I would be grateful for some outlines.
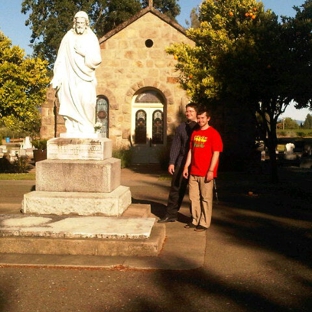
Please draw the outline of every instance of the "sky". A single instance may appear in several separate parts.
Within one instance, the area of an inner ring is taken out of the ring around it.
[[[11,39],[13,45],[17,45],[24,49],[27,54],[31,54],[32,50],[29,46],[31,31],[28,27],[25,26],[25,21],[28,17],[21,13],[21,6],[22,0],[0,0],[0,29],[5,35]],[[271,9],[275,14],[279,15],[294,16],[295,12],[292,6],[299,6],[305,2],[305,0],[262,0],[263,3],[266,10]],[[177,18],[178,22],[183,26],[186,26],[185,20],[189,20],[189,18],[192,8],[197,7],[203,0],[179,0],[178,2],[181,8],[181,13]],[[296,110],[291,104],[281,118],[291,117],[293,119],[303,121],[308,113],[312,114],[312,111],[306,109]]]

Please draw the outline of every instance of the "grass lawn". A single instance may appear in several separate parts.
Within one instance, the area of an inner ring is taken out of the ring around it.
[[[0,180],[35,180],[36,173],[0,173]]]

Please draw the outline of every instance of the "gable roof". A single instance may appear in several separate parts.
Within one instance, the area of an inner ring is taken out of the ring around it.
[[[179,24],[170,18],[166,15],[162,13],[158,10],[151,6],[148,6],[140,11],[132,17],[104,35],[104,36],[99,39],[100,44],[104,42],[114,35],[122,30],[143,16],[148,13],[152,13],[158,17],[162,20],[170,25],[186,36],[187,36],[186,33],[185,28],[184,28]]]

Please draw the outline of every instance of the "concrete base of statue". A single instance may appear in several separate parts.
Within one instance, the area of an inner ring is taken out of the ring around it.
[[[47,159],[80,160],[103,160],[112,157],[112,140],[105,138],[56,138],[48,140],[47,145]]]
[[[25,194],[22,205],[22,212],[34,214],[54,214],[58,215],[69,214],[86,215],[121,216],[131,203],[131,193],[129,188],[120,185],[121,177],[121,160],[112,157],[112,143],[110,139],[104,138],[55,138],[49,140],[47,144],[47,159],[36,163],[36,191]]]
[[[117,217],[121,216],[131,203],[131,193],[129,188],[124,186],[118,186],[116,189],[109,193],[76,192],[66,192],[44,191],[36,191],[25,194],[22,205],[22,213],[46,215],[45,214],[66,215],[71,214],[85,216],[98,215],[110,217]]]
[[[67,133],[60,133],[60,138],[86,138],[90,139],[99,138],[101,137],[101,133],[100,132],[84,133],[71,133],[65,132]]]
[[[104,193],[110,193],[120,185],[121,177],[121,163],[120,159],[112,158],[94,161],[82,160],[53,160],[49,159],[36,163],[36,191],[67,192],[81,192]]]

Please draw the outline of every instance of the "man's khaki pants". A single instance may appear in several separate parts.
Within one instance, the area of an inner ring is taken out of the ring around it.
[[[192,222],[195,226],[200,225],[206,228],[210,228],[212,214],[213,194],[213,180],[209,181],[210,182],[205,182],[205,177],[190,175],[189,182],[189,196],[191,204]]]

